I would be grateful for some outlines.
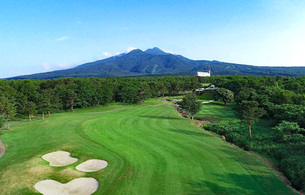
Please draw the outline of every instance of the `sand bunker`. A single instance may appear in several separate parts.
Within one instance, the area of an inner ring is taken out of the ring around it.
[[[93,172],[98,171],[106,167],[107,167],[108,164],[107,161],[95,159],[91,159],[89,160],[88,160],[82,163],[76,167],[77,170],[85,172]]]
[[[58,167],[62,166],[66,166],[74,163],[78,161],[78,159],[77,158],[73,158],[71,157],[69,152],[63,151],[57,151],[55,152],[49,153],[43,156],[42,157],[42,158],[50,163],[49,165],[52,166]]]
[[[5,147],[1,140],[0,141],[0,158],[4,155],[5,151]]]
[[[35,189],[41,193],[45,195],[89,195],[97,191],[99,184],[97,180],[93,178],[80,178],[70,181],[69,183],[63,184],[59,182],[52,180],[47,180],[41,181],[35,184]]]

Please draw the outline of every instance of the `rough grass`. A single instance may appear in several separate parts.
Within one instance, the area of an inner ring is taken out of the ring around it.
[[[9,131],[2,132],[1,138],[7,146],[6,154],[0,160],[0,194],[33,194],[37,193],[33,187],[36,182],[45,179],[54,179],[64,183],[81,176],[93,177],[99,180],[101,186],[95,194],[294,194],[291,190],[277,177],[267,164],[251,153],[233,147],[215,136],[196,128],[193,121],[179,117],[170,104],[157,106],[147,106],[128,106],[123,109],[111,112],[111,107],[104,113],[97,109],[93,112],[89,110],[72,113],[57,114],[50,118],[17,124]],[[78,162],[63,168],[49,167],[47,162],[41,160],[42,155],[58,150],[63,150],[71,152],[71,156],[78,158]],[[109,162],[108,167],[100,171],[92,173],[78,173],[74,168],[79,164],[91,158],[103,159]],[[115,105],[112,109],[118,109]]]

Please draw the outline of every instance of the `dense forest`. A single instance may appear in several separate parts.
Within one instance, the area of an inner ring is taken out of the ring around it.
[[[106,105],[113,102],[119,102],[127,104],[133,104],[141,102],[146,99],[154,97],[161,97],[167,95],[175,95],[192,91],[197,88],[201,87],[203,83],[215,84],[218,87],[230,90],[234,93],[234,97],[237,109],[247,101],[265,111],[262,120],[269,121],[268,131],[271,134],[255,134],[250,138],[247,131],[240,123],[239,119],[228,121],[224,121],[204,126],[205,129],[212,131],[225,136],[227,141],[231,142],[247,150],[257,151],[272,160],[287,177],[295,188],[305,190],[305,103],[305,77],[272,77],[266,76],[258,77],[236,76],[221,76],[203,77],[181,76],[163,76],[161,77],[108,78],[85,78],[81,79],[71,78],[66,78],[50,80],[15,80],[17,81],[0,80],[0,115],[3,115],[6,120],[12,120],[16,117],[26,116],[30,117],[54,112],[65,111],[73,111],[74,109]]]
[[[82,79],[68,78],[49,80],[20,80],[14,81],[0,80],[0,114],[5,114],[8,119],[12,119],[14,114],[21,115],[30,115],[43,114],[49,112],[68,111],[68,110],[72,111],[76,108],[82,108],[91,107],[108,104],[112,102],[120,102],[128,104],[134,104],[142,101],[148,98],[176,94],[181,91],[189,91],[201,85],[196,77],[187,77],[181,76],[179,77],[152,77],[130,78],[90,78]]]

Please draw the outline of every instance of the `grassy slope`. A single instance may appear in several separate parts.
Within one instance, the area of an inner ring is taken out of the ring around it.
[[[225,107],[223,103],[224,102],[213,102],[206,104],[202,104],[202,107],[200,112],[195,115],[196,117],[200,117],[216,121],[224,120],[232,118],[235,116],[234,111],[233,109],[235,105],[234,104],[229,102]]]
[[[35,183],[43,179],[55,179],[62,182],[67,182],[72,179],[83,176],[91,176],[97,178],[100,182],[100,188],[96,194],[284,194],[294,194],[291,190],[277,178],[267,165],[252,154],[231,147],[228,143],[222,142],[219,138],[196,128],[191,120],[178,117],[170,105],[136,107],[130,106],[126,109],[103,113],[97,113],[83,112],[67,114],[58,114],[43,121],[39,120],[15,125],[13,131],[2,132],[1,138],[7,147],[6,153],[0,160],[0,194],[35,194],[33,187]],[[72,156],[80,159],[76,164],[62,168],[51,168],[40,157],[44,154],[56,150],[65,150],[71,152]],[[83,174],[75,171],[74,166],[90,158],[106,159],[110,165],[104,170],[94,173]]]

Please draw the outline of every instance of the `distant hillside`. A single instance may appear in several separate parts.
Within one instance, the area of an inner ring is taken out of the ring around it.
[[[67,77],[83,78],[84,77],[106,77],[129,76],[152,75],[159,75],[163,74],[170,75],[195,75],[196,71],[206,71],[211,70],[212,75],[256,75],[279,76],[300,76],[305,75],[305,67],[268,67],[244,65],[238,64],[215,61],[199,60],[192,60],[179,55],[167,53],[156,47],[145,51],[137,49],[127,53],[101,60],[80,65],[70,69],[49,72],[15,77],[9,79],[49,79]]]

